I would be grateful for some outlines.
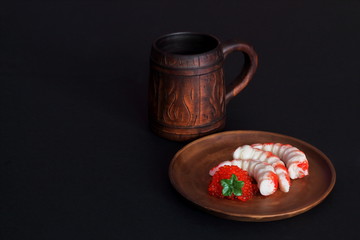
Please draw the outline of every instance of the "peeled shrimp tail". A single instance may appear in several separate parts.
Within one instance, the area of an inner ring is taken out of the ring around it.
[[[293,179],[301,178],[309,174],[309,164],[307,159],[304,153],[297,148],[289,144],[273,143],[266,143],[262,144],[253,144],[252,147],[254,148],[272,152],[274,154],[280,157],[281,160],[284,161],[288,170],[290,178]]]
[[[279,184],[280,190],[284,192],[288,192],[290,188],[290,179],[288,171],[284,164],[280,159],[280,158],[268,151],[264,151],[259,149],[254,148],[248,145],[244,145],[236,149],[233,154],[233,158],[236,159],[249,160],[249,159],[258,161],[265,162],[272,165],[279,179]]]

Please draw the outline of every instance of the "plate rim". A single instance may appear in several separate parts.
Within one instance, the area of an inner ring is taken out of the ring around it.
[[[298,215],[307,211],[321,203],[330,193],[333,189],[335,185],[336,181],[336,172],[334,167],[330,159],[320,150],[314,146],[307,142],[297,138],[284,134],[266,131],[256,130],[232,130],[228,131],[225,131],[208,135],[195,140],[187,144],[177,151],[173,157],[169,165],[168,170],[168,174],[170,181],[172,185],[175,189],[182,197],[199,207],[210,212],[215,215],[224,218],[240,221],[249,221],[253,222],[266,221],[270,221],[279,220],[292,217]],[[331,174],[331,180],[325,192],[315,201],[310,204],[285,213],[269,214],[259,214],[255,215],[251,214],[237,214],[235,213],[230,215],[220,212],[216,209],[209,207],[203,206],[199,204],[188,198],[186,194],[180,189],[176,185],[176,183],[172,175],[173,167],[178,156],[188,148],[200,142],[212,137],[219,135],[225,135],[240,134],[243,133],[254,133],[271,135],[280,137],[284,137],[295,141],[307,146],[307,147],[312,149],[319,154],[326,162]]]

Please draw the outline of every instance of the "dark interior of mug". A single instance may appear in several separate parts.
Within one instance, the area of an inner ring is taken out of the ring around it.
[[[160,51],[173,54],[185,55],[196,54],[200,54],[211,51],[217,47],[219,43],[217,39],[209,35],[204,34],[190,33],[179,33],[177,34],[173,34],[165,36],[156,41],[155,45]]]

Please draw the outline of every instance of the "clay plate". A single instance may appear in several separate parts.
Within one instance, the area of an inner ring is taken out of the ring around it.
[[[319,204],[330,193],[334,186],[336,179],[336,175],[335,170],[330,160],[319,150],[313,146],[305,142],[289,136],[269,132],[255,131],[230,131],[207,136],[188,144],[177,153],[172,160],[169,169],[169,176],[172,184],[179,193],[187,199],[197,205],[204,210],[223,218],[241,221],[270,221],[283,219],[295,216],[309,210]],[[207,190],[208,185],[211,178],[208,173],[210,169],[219,163],[226,160],[231,160],[233,151],[240,145],[267,142],[276,142],[293,145],[303,151],[306,155],[309,161],[309,175],[301,179],[292,180],[292,185],[288,193],[284,193],[279,190],[274,194],[268,197],[258,196],[246,202],[234,201],[212,197],[208,195]]]

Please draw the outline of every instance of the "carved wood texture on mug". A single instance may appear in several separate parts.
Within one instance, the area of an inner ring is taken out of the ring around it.
[[[225,109],[222,69],[208,74],[197,76],[171,76],[171,79],[160,72],[153,72],[154,79],[153,83],[151,96],[158,98],[154,101],[152,101],[153,104],[152,109],[153,109],[157,119],[161,121],[161,124],[165,125],[183,127],[195,127],[215,122],[223,116]]]

